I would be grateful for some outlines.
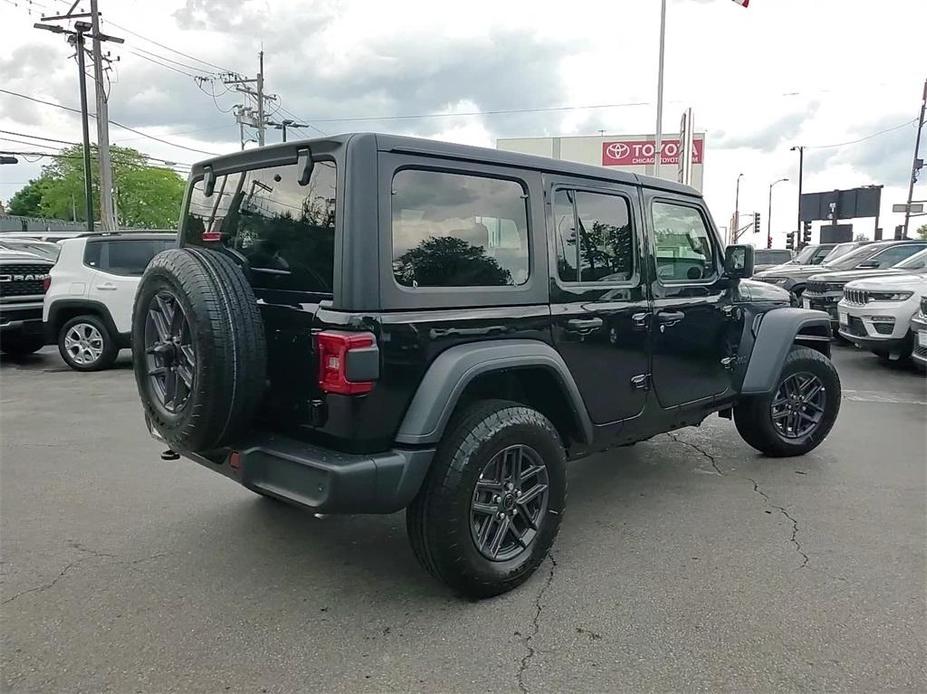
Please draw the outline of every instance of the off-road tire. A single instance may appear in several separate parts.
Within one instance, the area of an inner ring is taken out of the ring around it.
[[[828,435],[838,415],[841,401],[841,386],[838,374],[832,362],[820,352],[804,346],[794,346],[788,354],[776,384],[771,393],[763,395],[746,397],[734,408],[734,421],[738,431],[745,442],[770,457],[783,457],[800,456],[816,448]],[[797,439],[788,439],[777,430],[773,423],[771,413],[772,402],[781,384],[792,375],[806,372],[813,374],[823,383],[826,394],[823,416],[815,428],[805,436]]]
[[[3,339],[0,343],[0,352],[12,356],[17,357],[26,356],[34,353],[40,349],[45,345],[45,340],[40,337],[24,337],[19,335],[15,335]]]
[[[218,251],[189,247],[163,251],[149,265],[140,283],[133,311],[133,357],[136,380],[142,403],[152,425],[175,451],[203,451],[217,448],[231,441],[237,433],[247,429],[262,398],[266,382],[266,343],[263,323],[253,291],[239,266],[229,257]],[[192,388],[185,405],[177,412],[167,411],[153,391],[146,364],[145,328],[148,310],[155,297],[164,290],[176,298],[185,314],[196,359]]]
[[[66,321],[58,331],[58,347],[61,357],[71,369],[81,372],[90,372],[104,370],[111,368],[115,362],[119,352],[119,348],[116,342],[116,338],[108,328],[105,322],[96,315],[88,314],[74,317]],[[66,348],[65,340],[71,328],[80,324],[84,324],[92,326],[97,330],[101,337],[103,345],[100,357],[92,362],[83,364],[76,362]]]
[[[485,400],[470,405],[452,419],[439,446],[421,490],[406,511],[407,531],[416,558],[427,571],[459,593],[474,598],[486,598],[512,590],[526,580],[545,559],[558,532],[566,498],[565,451],[555,427],[543,414],[519,403],[501,400]],[[516,444],[528,445],[536,451],[546,468],[549,486],[548,506],[536,536],[522,553],[507,561],[492,561],[480,553],[471,535],[470,505],[477,480],[484,467],[497,452]]]

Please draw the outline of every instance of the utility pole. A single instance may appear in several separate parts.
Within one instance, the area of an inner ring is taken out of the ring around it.
[[[242,150],[246,141],[243,130],[246,126],[257,131],[257,141],[260,147],[265,145],[265,132],[268,121],[265,108],[266,101],[277,101],[277,95],[268,95],[264,93],[263,50],[259,54],[259,71],[256,78],[248,78],[238,73],[223,73],[220,78],[224,85],[231,86],[238,92],[245,95],[244,103],[238,104],[233,108],[236,120],[240,127],[240,137]],[[209,78],[197,78],[207,82]]]
[[[89,132],[89,120],[86,89],[85,62],[84,57],[85,41],[84,37],[86,30],[93,27],[84,22],[75,22],[74,44],[76,49],[79,73],[80,104],[82,120],[83,152],[85,188],[85,203],[87,230],[91,232],[94,230],[94,220],[92,186],[92,180]]]
[[[103,84],[104,76],[101,40],[116,40],[112,37],[102,38],[100,34],[98,0],[90,0],[92,31],[92,48],[96,102],[96,115],[99,176],[101,225],[104,230],[111,231],[116,230],[116,223],[113,199],[113,174],[108,133],[108,104],[107,97]]]
[[[736,180],[735,203],[734,222],[733,226],[735,238],[731,243],[736,243],[736,234],[740,228],[739,219],[739,196],[740,180],[744,175],[743,173],[739,173]]]
[[[914,185],[917,179],[918,172],[923,166],[923,161],[918,158],[921,133],[925,120],[925,107],[927,107],[927,80],[925,80],[921,107],[918,122],[918,128],[916,137],[909,189],[905,214],[903,238],[908,238],[909,223],[910,219]]]
[[[307,124],[299,123],[290,119],[285,119],[278,123],[268,120],[267,123],[276,129],[282,130],[282,142],[287,142],[287,128],[306,128],[310,126]]]
[[[769,186],[769,196],[767,222],[767,249],[771,249],[772,247],[771,219],[772,203],[772,195],[773,187],[780,182],[785,182],[789,180],[788,178],[781,178],[776,181],[771,183]]]

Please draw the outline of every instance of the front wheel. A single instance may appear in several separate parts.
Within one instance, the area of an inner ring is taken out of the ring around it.
[[[802,455],[816,448],[829,433],[839,412],[841,396],[841,385],[836,369],[827,357],[808,347],[794,346],[787,356],[776,386],[770,394],[744,398],[734,409],[734,420],[739,433],[748,444],[771,457],[785,457]]]
[[[415,555],[424,568],[457,591],[470,597],[485,598],[509,591],[524,582],[544,560],[558,532],[566,496],[565,453],[558,434],[551,422],[540,412],[514,402],[491,400],[471,405],[449,426],[420,492],[407,510],[407,530]]]

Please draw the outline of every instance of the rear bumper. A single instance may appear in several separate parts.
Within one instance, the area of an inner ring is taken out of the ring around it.
[[[178,451],[182,455],[251,489],[318,512],[333,513],[391,513],[406,507],[419,491],[435,449],[397,449],[375,454],[347,454],[275,434],[261,433],[254,435],[233,450],[224,450],[206,454]],[[154,438],[160,438],[145,418]]]

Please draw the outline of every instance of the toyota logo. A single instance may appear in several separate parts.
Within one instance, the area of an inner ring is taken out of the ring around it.
[[[612,159],[621,159],[627,156],[630,152],[630,147],[624,143],[620,142],[614,142],[608,144],[606,148],[606,155]]]

